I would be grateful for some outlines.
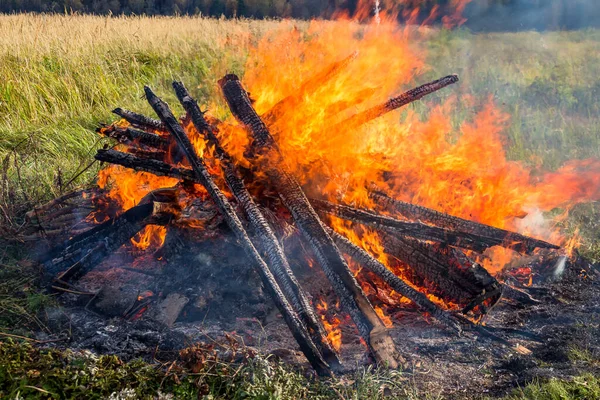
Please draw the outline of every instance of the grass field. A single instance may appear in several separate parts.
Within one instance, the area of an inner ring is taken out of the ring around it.
[[[103,144],[94,132],[99,123],[115,120],[110,111],[119,105],[151,115],[149,107],[141,97],[143,85],[148,84],[173,104],[170,86],[172,79],[184,80],[201,102],[219,96],[215,81],[228,71],[242,73],[248,50],[263,34],[277,25],[277,21],[231,21],[181,17],[173,18],[11,15],[0,18],[0,227],[14,228],[19,225],[22,214],[34,204],[93,180],[98,166],[78,175],[91,162],[94,150]],[[523,161],[535,169],[553,170],[569,159],[600,156],[600,32],[595,30],[571,32],[482,34],[474,35],[464,30],[448,31],[427,29],[416,36],[414,45],[424,49],[428,70],[416,80],[423,82],[450,73],[459,73],[462,82],[451,91],[483,102],[490,95],[512,118],[505,132],[507,153],[511,159]],[[349,386],[310,387],[300,375],[273,366],[251,365],[242,370],[242,377],[252,376],[253,380],[232,379],[227,370],[213,381],[215,396],[277,398],[286,393],[298,398],[384,398],[387,386],[395,384],[395,377],[386,372],[360,371]],[[7,386],[0,389],[42,395],[34,386],[51,392],[72,382],[60,371],[65,364],[57,361],[61,356],[44,357],[30,349],[0,344],[0,355],[5,365],[0,365],[0,382],[8,377],[21,379],[19,384],[30,387]],[[2,267],[0,290],[0,329],[4,332],[36,324],[35,313],[49,300],[33,291],[34,274],[25,274],[17,267]],[[86,378],[102,393],[109,394],[127,387],[132,377],[144,379],[143,394],[153,393],[159,383],[171,388],[176,384],[171,379],[138,365],[124,365],[110,358],[104,360],[107,375]],[[585,376],[578,381],[567,383],[555,381],[536,383],[514,394],[514,398],[580,398],[582,392],[590,398],[600,398],[597,378]],[[597,216],[600,210],[598,204],[586,204],[574,211],[573,220],[582,227],[589,253],[597,258],[599,253]],[[475,113],[472,103],[465,101],[457,108],[457,121]],[[412,392],[408,384],[399,398],[438,398],[434,395]],[[239,386],[232,392],[223,391],[223,386],[231,381]],[[73,361],[73,371],[87,366],[88,361]],[[190,385],[190,397],[199,391],[186,379],[183,391]],[[18,301],[13,299],[17,283],[28,290],[19,289]],[[425,107],[419,104],[410,107],[425,114]],[[2,253],[0,263],[6,263],[6,253]],[[54,380],[44,380],[46,371]],[[297,22],[301,30],[307,22]]]

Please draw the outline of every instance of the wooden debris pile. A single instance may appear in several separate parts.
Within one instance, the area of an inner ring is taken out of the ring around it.
[[[320,375],[329,375],[339,367],[340,361],[315,310],[309,293],[299,283],[290,266],[290,260],[283,248],[276,224],[288,224],[299,231],[304,242],[310,249],[340,302],[342,310],[349,315],[368,349],[377,362],[396,368],[404,361],[402,355],[398,353],[385,325],[349,266],[345,255],[392,290],[412,301],[425,313],[458,334],[464,331],[475,332],[489,339],[506,345],[511,344],[470,321],[481,316],[499,300],[505,287],[470,257],[475,253],[481,253],[491,246],[503,246],[527,255],[540,248],[557,249],[552,244],[396,200],[373,187],[370,194],[378,209],[369,210],[318,198],[310,198],[289,168],[267,123],[277,118],[277,108],[299,101],[297,95],[286,98],[261,117],[256,112],[249,96],[236,75],[228,74],[218,82],[231,112],[252,138],[246,154],[252,165],[251,169],[239,167],[220,141],[217,123],[205,115],[181,82],[173,82],[173,88],[187,115],[183,119],[176,118],[169,106],[149,88],[145,87],[145,96],[159,118],[158,120],[119,108],[113,111],[126,121],[103,127],[99,132],[116,140],[120,145],[119,149],[105,149],[97,151],[96,160],[179,180],[179,186],[150,192],[139,204],[104,222],[85,229],[45,254],[43,261],[53,287],[68,289],[72,282],[93,269],[146,226],[153,225],[168,226],[184,219],[182,196],[188,201],[204,196],[215,206],[219,216],[246,252],[249,262],[259,276],[266,291],[278,309],[306,358]],[[399,260],[410,268],[406,276],[398,276],[372,254],[333,229],[329,215],[377,230],[383,240],[386,254]],[[346,129],[352,129],[458,81],[454,74],[412,90],[340,123]],[[349,60],[345,60],[331,66],[301,87],[307,90],[332,75]],[[268,207],[274,203],[257,197],[257,185],[276,194],[286,213]],[[459,306],[469,318],[451,313],[429,298],[429,294]],[[211,150],[203,153],[214,160],[204,160],[193,144],[194,135],[201,135]],[[513,288],[507,288],[504,294],[520,301],[531,300],[529,296]],[[201,193],[196,189],[196,183],[205,190]]]

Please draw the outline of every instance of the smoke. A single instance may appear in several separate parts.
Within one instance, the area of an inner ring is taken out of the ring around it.
[[[511,31],[534,30],[573,30],[591,27],[600,27],[600,9],[598,0],[509,0],[505,1],[487,0],[473,0],[465,9],[464,17],[467,18],[466,26],[474,31]]]

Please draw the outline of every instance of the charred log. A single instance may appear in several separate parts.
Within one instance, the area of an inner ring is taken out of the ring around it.
[[[255,248],[234,209],[221,191],[214,182],[204,163],[198,156],[186,133],[170,110],[167,104],[155,95],[150,88],[145,87],[145,91],[148,101],[170,133],[178,143],[181,150],[187,158],[197,179],[201,182],[217,205],[230,229],[234,232],[248,254],[252,258],[264,284],[271,297],[283,316],[287,324],[303,352],[315,370],[322,375],[330,375],[331,373],[328,366],[315,346],[302,324],[286,299],[266,264]]]
[[[382,193],[377,191],[372,191],[370,196],[376,203],[386,210],[392,212],[397,212],[406,218],[425,222],[456,231],[479,235],[495,239],[500,242],[504,246],[523,253],[530,253],[536,248],[542,248],[557,249],[560,247],[550,243],[498,228],[457,217],[421,206],[393,199]]]
[[[344,205],[331,203],[323,200],[311,199],[311,203],[321,212],[333,215],[354,222],[366,225],[393,234],[429,241],[434,241],[481,252],[490,247],[502,244],[499,240],[468,233],[452,231],[439,227],[427,225],[417,222],[409,222],[397,220],[393,218],[378,214],[365,210],[351,207]]]
[[[191,119],[197,131],[205,135],[208,141],[215,149],[215,154],[219,161],[224,173],[226,182],[247,216],[251,228],[261,248],[266,255],[271,271],[279,283],[282,290],[308,329],[309,334],[326,361],[333,367],[339,365],[339,360],[335,352],[328,343],[325,331],[320,322],[304,291],[300,286],[291,269],[280,244],[271,227],[249,193],[230,156],[221,145],[211,126],[206,120],[196,102],[189,94],[181,82],[174,82],[173,85],[178,98]]]
[[[199,179],[194,174],[191,169],[178,168],[174,167],[167,163],[158,160],[141,158],[129,153],[120,152],[115,150],[109,150],[99,149],[94,157],[100,161],[118,165],[138,171],[148,172],[158,176],[173,177],[174,178],[197,183],[201,183]]]
[[[461,328],[449,313],[430,301],[427,296],[413,288],[397,276],[384,265],[363,249],[335,231],[327,229],[340,249],[349,256],[366,268],[374,273],[378,276],[395,291],[412,301],[424,311],[429,313],[431,316],[457,333],[461,333]]]
[[[147,131],[166,131],[166,127],[161,121],[127,110],[120,108],[115,108],[112,112],[117,115],[124,119],[132,125],[140,129]]]
[[[262,167],[285,205],[290,211],[300,230],[315,252],[319,262],[339,298],[343,308],[349,313],[363,338],[372,350],[378,361],[388,363],[392,368],[397,367],[395,347],[391,338],[387,333],[385,327],[352,274],[332,239],[306,197],[300,185],[287,168],[276,144],[267,127],[255,111],[247,94],[236,75],[230,74],[221,79],[219,83],[229,107],[236,118],[249,130],[254,140],[253,147],[265,155]]]
[[[396,97],[390,99],[386,102],[380,105],[371,108],[355,115],[342,122],[331,130],[336,132],[340,130],[352,130],[362,125],[387,113],[416,101],[449,85],[456,83],[459,79],[457,75],[450,75],[439,79],[410,90]]]
[[[130,127],[124,128],[113,125],[98,129],[98,133],[111,138],[115,139],[120,143],[131,145],[140,145],[155,149],[166,151],[169,149],[169,141],[161,136],[151,133],[146,132],[142,130],[136,129]]]
[[[493,306],[501,296],[501,287],[497,280],[490,275],[484,268],[468,259],[460,250],[447,247],[437,246],[411,239],[394,237],[388,234],[383,234],[382,239],[387,252],[407,264],[412,272],[427,285],[429,289],[442,298],[447,298],[464,307],[463,311],[467,312],[479,305],[486,303],[488,308]],[[482,313],[487,312],[484,307]]]
[[[76,279],[93,269],[145,227],[150,224],[166,225],[172,216],[166,214],[158,216],[153,216],[154,204],[150,202],[131,208],[119,216],[104,223],[93,229],[94,232],[86,233],[72,239],[72,243],[63,250],[61,255],[45,263],[45,272],[54,275],[59,274],[56,279],[67,282],[72,279]]]

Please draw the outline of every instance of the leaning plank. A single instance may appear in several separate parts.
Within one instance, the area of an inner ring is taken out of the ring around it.
[[[386,363],[391,367],[397,367],[395,346],[385,327],[352,274],[338,249],[306,197],[300,185],[287,168],[276,144],[267,127],[255,111],[247,94],[236,75],[228,74],[218,82],[233,114],[251,133],[254,140],[253,147],[264,155],[262,166],[285,206],[289,209],[298,227],[312,247],[319,262],[336,293],[344,310],[349,313],[363,338],[369,346],[378,362]]]
[[[368,195],[380,206],[390,212],[397,212],[409,219],[418,220],[438,226],[457,231],[493,238],[502,242],[504,246],[523,253],[530,253],[536,248],[543,248],[558,249],[559,246],[540,240],[529,237],[513,232],[457,217],[447,214],[425,207],[393,199],[381,192],[377,191],[373,191]]]
[[[387,113],[402,107],[418,100],[445,87],[458,82],[459,79],[457,75],[450,75],[439,79],[410,90],[396,97],[390,99],[384,103],[359,113],[341,122],[330,130],[333,132],[344,131],[350,131],[362,125]]]
[[[334,350],[328,342],[326,333],[307,297],[306,294],[297,281],[280,244],[271,227],[249,193],[230,156],[221,145],[213,129],[204,117],[197,103],[189,94],[182,82],[174,82],[173,86],[180,102],[190,117],[197,131],[204,135],[209,143],[215,148],[215,154],[224,173],[226,182],[247,216],[251,229],[266,257],[271,271],[276,278],[283,292],[305,324],[312,339],[327,363],[335,369],[339,367],[340,362]]]
[[[241,243],[248,254],[253,260],[266,289],[283,316],[287,324],[303,352],[317,373],[324,375],[332,375],[328,365],[324,360],[282,292],[274,277],[254,246],[234,209],[220,189],[216,185],[203,161],[199,157],[186,133],[170,110],[167,104],[154,94],[150,88],[145,87],[146,96],[150,104],[170,133],[177,142],[181,150],[187,158],[197,179],[202,183],[217,206],[226,222]]]
[[[311,202],[315,208],[321,212],[336,216],[340,218],[366,225],[381,230],[394,234],[423,240],[440,242],[481,252],[490,247],[503,244],[500,240],[463,232],[453,231],[435,226],[426,225],[419,222],[410,222],[402,221],[366,210],[356,208],[341,204],[335,204],[327,201],[315,199],[310,199]]]
[[[144,115],[120,108],[115,108],[112,112],[117,115],[124,119],[132,125],[137,128],[142,129],[146,131],[165,131],[166,129],[165,125],[161,121],[148,117]]]

